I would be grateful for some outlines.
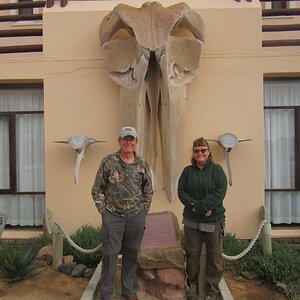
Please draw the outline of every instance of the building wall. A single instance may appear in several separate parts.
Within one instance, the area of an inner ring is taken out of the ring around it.
[[[45,118],[46,188],[46,206],[52,211],[54,220],[62,222],[70,234],[83,224],[101,225],[101,218],[94,205],[90,192],[100,161],[107,154],[118,150],[117,138],[120,128],[119,89],[108,76],[109,72],[105,64],[99,41],[98,31],[102,18],[120,2],[140,8],[144,1],[72,1],[64,8],[60,8],[58,3],[52,8],[44,10],[44,51],[42,57],[30,57],[19,59],[17,55],[13,57],[0,56],[0,81],[11,81],[42,80],[44,84]],[[269,52],[262,49],[261,44],[262,35],[261,30],[262,21],[260,3],[256,0],[252,2],[227,0],[210,0],[194,1],[185,1],[202,16],[206,27],[206,40],[200,64],[199,75],[187,88],[187,108],[185,133],[182,137],[182,168],[190,162],[192,141],[198,137],[215,138],[226,132],[234,133],[238,138],[252,138],[250,142],[239,143],[231,152],[231,164],[233,176],[233,184],[229,189],[224,203],[227,210],[227,232],[234,233],[240,238],[250,238],[254,236],[260,222],[260,209],[264,202],[263,78],[265,73],[299,73],[300,50],[294,50],[288,55],[276,52]],[[74,182],[74,173],[76,158],[76,152],[64,144],[57,144],[53,141],[64,140],[75,134],[80,134],[108,141],[90,146],[81,165],[78,186]],[[167,200],[162,181],[161,175],[154,195],[151,212],[170,210],[176,214],[180,224],[183,207],[178,198],[172,203]],[[210,143],[215,161],[221,164],[227,173],[225,161],[221,148],[215,143]],[[166,7],[179,2],[161,0],[162,5]],[[159,167],[159,174],[161,174],[161,158],[160,154]]]

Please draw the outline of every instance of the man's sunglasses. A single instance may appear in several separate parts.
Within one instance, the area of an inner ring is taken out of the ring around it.
[[[203,149],[193,149],[193,153],[197,154],[202,153],[203,154],[209,149],[207,148]]]

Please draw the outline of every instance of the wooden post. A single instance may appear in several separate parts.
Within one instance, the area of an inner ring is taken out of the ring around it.
[[[51,236],[52,234],[52,223],[53,225],[52,216],[52,212],[48,209],[46,207],[44,212],[43,219],[43,233],[46,235]]]
[[[271,227],[269,214],[269,210],[264,206],[262,208],[262,216],[264,220],[267,220],[267,223],[264,225],[263,230],[263,240],[262,238],[263,246],[263,253],[265,256],[270,255],[272,255],[272,246],[271,231]]]
[[[198,278],[198,292],[200,297],[205,297],[205,278],[206,260],[206,243],[202,242],[202,247],[200,259],[200,270]]]
[[[64,235],[57,225],[53,224],[55,225],[52,225],[52,242],[53,250],[52,265],[53,269],[55,269],[56,270],[59,264],[60,265],[62,263],[63,259],[63,237]]]

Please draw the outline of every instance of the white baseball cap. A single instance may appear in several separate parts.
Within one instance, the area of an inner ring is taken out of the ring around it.
[[[122,138],[126,137],[127,136],[131,136],[135,138],[137,138],[137,133],[135,128],[134,127],[126,126],[121,129],[119,137]]]

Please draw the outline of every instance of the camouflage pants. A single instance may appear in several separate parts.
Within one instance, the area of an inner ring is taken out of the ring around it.
[[[219,286],[218,286],[223,274],[222,258],[223,244],[223,239],[224,233],[222,224],[220,220],[217,220],[215,227],[215,231],[211,233],[210,232],[206,232],[191,228],[185,225],[184,227],[185,239],[185,249],[187,261],[186,267],[188,284],[192,283],[198,283],[198,277],[200,269],[200,258],[202,247],[202,243],[205,242],[206,244],[206,258],[205,281],[205,292],[207,296],[211,296],[213,299],[220,294]]]
[[[125,218],[114,215],[106,209],[102,214],[103,253],[102,262],[102,266],[100,282],[100,288],[101,300],[110,300],[113,294],[115,282],[115,278],[118,254],[122,253],[122,269],[121,273],[122,287],[122,295],[126,298],[132,298],[136,296],[136,272],[138,252],[139,250],[145,227],[146,211],[141,211],[137,216],[130,218]]]

